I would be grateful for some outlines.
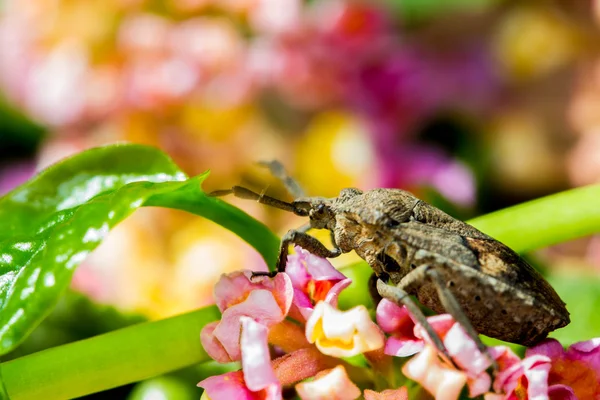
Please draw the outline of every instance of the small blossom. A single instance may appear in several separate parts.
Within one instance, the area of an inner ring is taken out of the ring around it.
[[[366,389],[364,392],[364,396],[365,400],[408,400],[408,391],[406,387],[402,387],[397,389],[388,389],[381,392],[376,392],[372,390]]]
[[[294,303],[303,318],[307,319],[312,312],[314,305],[320,301],[325,301],[329,303],[333,306],[337,305],[338,296],[343,289],[350,285],[351,280],[333,267],[329,261],[325,259],[312,254],[303,248],[295,246],[295,254],[288,255],[288,260],[286,266],[286,272],[290,277],[294,290]]]
[[[240,317],[248,316],[268,328],[284,320],[291,304],[293,294],[291,282],[286,274],[279,274],[273,278],[259,277],[251,280],[251,271],[242,271],[223,276],[215,287],[215,296],[217,305],[222,312],[222,318],[219,322],[206,325],[201,332],[201,340],[204,348],[211,357],[220,362],[238,361],[241,357],[240,342]]]
[[[521,362],[514,364],[506,370],[499,372],[493,385],[496,393],[506,393],[508,400],[513,398],[521,400],[530,399],[539,400],[548,399],[548,376],[550,368],[550,358],[540,355],[535,355],[524,358]]]
[[[362,394],[358,388],[349,378],[343,366],[339,365],[332,369],[319,373],[314,380],[307,382],[300,383],[295,386],[297,393],[302,400],[352,400],[357,398]]]
[[[569,393],[573,393],[574,398],[585,399],[595,399],[600,398],[600,337],[590,340],[573,344],[565,351],[560,343],[554,339],[547,339],[541,343],[527,350],[526,355],[530,356],[539,355],[548,357],[552,362],[548,376],[549,393],[554,392],[553,398],[569,398]]]
[[[241,351],[242,371],[238,371],[208,378],[202,381],[197,385],[204,387],[210,398],[218,399],[225,398],[252,399],[281,399],[281,385],[276,377],[271,364],[271,359],[267,340],[268,328],[248,317],[240,317],[241,328],[240,341]]]
[[[322,353],[336,357],[349,357],[381,348],[384,343],[384,337],[378,326],[371,320],[367,309],[363,306],[358,306],[346,311],[337,310],[327,302],[321,301],[316,306],[306,324],[306,336],[310,343],[314,343]]]

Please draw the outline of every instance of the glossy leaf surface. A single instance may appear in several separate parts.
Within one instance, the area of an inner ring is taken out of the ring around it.
[[[10,351],[38,324],[54,305],[63,291],[68,286],[75,268],[106,236],[114,226],[144,204],[185,210],[207,217],[237,234],[259,250],[269,265],[273,265],[277,252],[278,240],[267,228],[236,208],[214,198],[208,197],[201,191],[201,184],[207,173],[189,180],[167,156],[154,148],[137,145],[114,145],[90,150],[54,165],[29,182],[9,193],[0,200],[0,355]]]

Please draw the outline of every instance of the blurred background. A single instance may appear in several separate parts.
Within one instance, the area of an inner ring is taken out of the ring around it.
[[[370,1],[316,0],[0,0],[0,195],[55,161],[89,147],[124,141],[148,144],[164,149],[190,176],[211,169],[206,191],[242,184],[287,200],[287,193],[256,161],[279,159],[311,195],[336,196],[341,188],[402,187],[459,218],[465,219],[555,192],[600,181],[600,2],[587,0],[521,1],[483,0],[392,0]],[[13,357],[148,319],[159,319],[212,303],[212,285],[221,273],[244,268],[265,268],[262,259],[236,236],[207,221],[170,210],[143,209],[118,227],[76,273],[70,293]],[[600,276],[600,237],[578,240],[535,253],[534,264],[545,270],[561,295],[578,292],[589,318],[573,322],[577,341],[600,335],[600,324],[593,316],[600,303],[600,285],[587,277]],[[227,198],[281,234],[302,222],[290,215],[249,202]],[[110,391],[109,397],[144,398],[152,383]],[[164,378],[158,383],[197,399],[195,389]],[[339,266],[356,260],[351,254],[334,261]],[[570,307],[579,307],[577,299],[568,301]],[[552,278],[566,275],[576,278],[567,280]]]

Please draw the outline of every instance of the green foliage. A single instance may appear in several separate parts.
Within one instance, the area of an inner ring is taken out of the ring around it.
[[[74,270],[92,250],[96,248],[114,226],[143,205],[160,206],[186,210],[217,222],[240,236],[258,249],[270,265],[274,265],[278,240],[267,228],[236,208],[203,193],[200,186],[207,174],[188,179],[165,154],[154,148],[136,145],[114,145],[86,151],[51,167],[29,182],[9,193],[0,200],[0,354],[5,354],[19,344],[48,313],[69,284]]]
[[[600,318],[598,318],[600,307],[600,278],[596,276],[573,275],[569,274],[561,273],[547,277],[549,281],[566,304],[571,316],[571,323],[565,327],[554,332],[550,336],[555,338],[561,342],[565,347],[573,343],[586,340],[600,336]]]

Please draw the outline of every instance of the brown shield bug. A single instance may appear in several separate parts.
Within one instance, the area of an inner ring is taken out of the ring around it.
[[[370,265],[377,277],[377,290],[382,297],[406,306],[425,328],[440,351],[447,355],[440,339],[430,327],[420,309],[412,301],[409,295],[413,295],[424,305],[438,313],[449,312],[478,344],[481,351],[486,350],[476,333],[511,342],[530,346],[544,339],[551,331],[567,325],[570,320],[565,304],[541,275],[506,245],[400,189],[375,189],[363,192],[357,189],[343,189],[337,198],[305,197],[297,183],[287,175],[279,162],[264,163],[274,175],[282,180],[296,200],[286,202],[236,186],[229,190],[214,192],[213,195],[233,194],[242,198],[252,199],[309,218],[309,222],[301,228],[289,231],[283,238],[277,266],[278,271],[284,270],[290,244],[296,244],[321,257],[334,257],[353,250]],[[312,228],[330,230],[334,248],[330,249],[305,232]]]

